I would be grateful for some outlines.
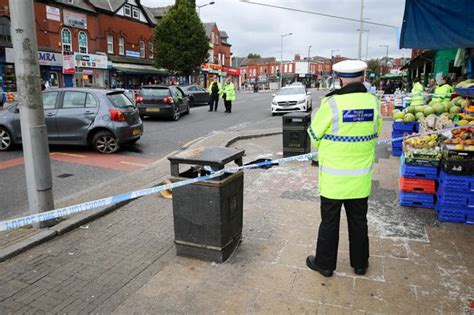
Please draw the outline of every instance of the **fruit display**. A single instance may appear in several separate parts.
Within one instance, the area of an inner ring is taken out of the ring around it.
[[[406,139],[404,142],[406,148],[427,149],[432,149],[437,147],[438,143],[438,135],[436,134],[430,134],[432,135],[427,135],[416,137]]]
[[[447,150],[464,151],[474,151],[474,127],[466,127],[468,128],[456,129],[451,131],[452,137],[444,141],[445,146]]]

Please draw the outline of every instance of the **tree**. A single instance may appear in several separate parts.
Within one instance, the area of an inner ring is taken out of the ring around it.
[[[249,53],[247,57],[249,59],[258,59],[262,57],[258,54],[256,53]]]
[[[369,70],[372,72],[374,72],[378,75],[380,74],[380,70],[381,66],[380,61],[379,59],[372,59],[367,61],[368,69]]]
[[[192,0],[176,0],[175,4],[159,22],[155,28],[154,35],[154,41],[157,52],[155,59],[155,66],[188,75],[190,74],[203,63],[207,60],[208,56],[209,44],[204,27],[196,13],[195,7]]]

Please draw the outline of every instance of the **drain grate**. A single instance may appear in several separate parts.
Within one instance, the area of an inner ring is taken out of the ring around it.
[[[59,175],[56,177],[61,178],[65,178],[69,177],[74,176],[74,174],[64,173]]]

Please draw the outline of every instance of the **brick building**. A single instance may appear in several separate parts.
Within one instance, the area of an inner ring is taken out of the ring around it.
[[[279,77],[282,72],[284,81],[292,81],[295,76],[295,61],[282,61],[284,62],[277,61],[275,57],[269,57],[267,58],[246,58],[241,62],[240,69],[241,80],[243,83],[248,85],[253,84],[257,84],[262,88],[269,88],[271,82],[279,82]]]

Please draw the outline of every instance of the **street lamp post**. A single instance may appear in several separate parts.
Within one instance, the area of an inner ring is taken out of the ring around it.
[[[386,49],[386,54],[385,65],[386,69],[384,70],[387,70],[388,62],[388,55],[389,45],[379,45],[379,47],[385,47]]]
[[[366,54],[365,58],[367,62],[368,59],[368,53],[369,41],[369,37],[370,31],[368,28],[367,30],[365,29],[363,30],[362,31],[362,32],[366,32],[367,34],[366,50]],[[356,30],[360,32],[360,29],[358,29]]]
[[[282,84],[283,70],[283,39],[284,37],[292,35],[291,31],[290,33],[285,34],[281,34],[281,50],[280,67],[280,88],[282,88]]]
[[[334,61],[333,53],[339,51],[339,49],[335,49],[337,50],[331,50],[331,78],[332,76],[331,84],[335,83],[334,82],[334,73],[333,69]]]
[[[215,1],[211,1],[211,2],[201,5],[198,5],[196,6],[198,10],[198,15],[200,18],[200,8],[210,5],[214,5],[215,3]]]
[[[308,50],[308,72],[310,83],[311,85],[311,72],[310,57],[310,52],[312,47],[313,46],[309,45]]]

